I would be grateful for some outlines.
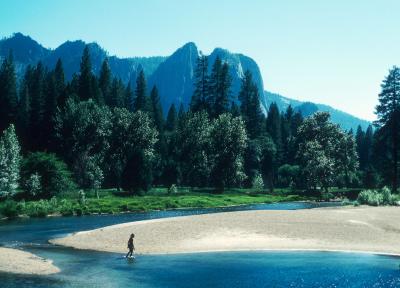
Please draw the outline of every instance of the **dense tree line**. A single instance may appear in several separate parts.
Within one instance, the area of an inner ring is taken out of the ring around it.
[[[329,121],[329,113],[317,113],[306,119],[289,106],[287,110],[280,112],[276,104],[272,103],[265,117],[259,103],[259,91],[249,71],[244,72],[239,95],[232,95],[229,63],[218,58],[209,68],[208,57],[202,54],[198,57],[192,101],[189,108],[171,106],[167,115],[163,115],[157,87],[148,87],[143,69],[139,72],[135,83],[125,83],[112,75],[107,59],[103,62],[99,75],[93,74],[88,47],[83,53],[79,72],[73,75],[71,81],[66,81],[60,59],[51,71],[40,63],[28,67],[22,80],[17,84],[12,53],[3,61],[0,70],[0,131],[3,135],[0,142],[0,192],[3,196],[15,193],[18,185],[36,196],[50,197],[53,192],[76,187],[95,189],[113,187],[134,193],[147,190],[153,185],[169,186],[173,184],[200,187],[214,187],[221,192],[227,187],[246,187],[261,186],[272,190],[276,187],[313,190],[335,186],[344,187],[376,187],[390,182],[397,189],[399,136],[400,73],[398,68],[394,68],[382,85],[380,104],[377,108],[378,122],[376,132],[371,126],[364,132],[360,127],[354,136],[352,131],[345,132]],[[61,187],[51,190],[42,188],[54,182],[49,175],[58,175]]]

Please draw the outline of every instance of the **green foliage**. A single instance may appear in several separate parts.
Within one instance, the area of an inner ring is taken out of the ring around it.
[[[41,194],[42,192],[41,177],[38,173],[34,173],[29,176],[25,183],[25,189],[29,196],[34,197]]]
[[[0,133],[5,129],[12,123],[15,122],[16,117],[18,100],[17,91],[17,85],[16,74],[13,59],[11,52],[10,52],[9,56],[3,60],[0,69]]]
[[[373,206],[388,205],[398,205],[398,203],[399,197],[396,195],[392,195],[390,189],[387,187],[383,187],[380,191],[376,190],[363,190],[359,195],[357,199],[357,203],[364,204]]]
[[[245,176],[243,168],[243,157],[246,146],[247,136],[243,120],[239,117],[233,118],[231,114],[227,113],[221,115],[211,123],[211,130],[210,134],[211,140],[211,144],[213,148],[210,154],[212,169],[211,174],[213,183],[215,188],[222,190],[226,187],[240,186],[246,176]]]
[[[299,128],[298,134],[299,150],[297,155],[303,169],[303,172],[308,188],[316,190],[319,186],[326,190],[331,187],[337,178],[344,174],[348,186],[350,177],[355,173],[358,167],[357,154],[355,150],[355,145],[353,137],[345,133],[336,125],[332,124],[329,120],[329,114],[324,112],[318,112],[306,119]]]
[[[256,138],[261,135],[262,129],[263,115],[260,107],[259,96],[258,88],[253,81],[251,72],[248,69],[242,79],[241,89],[238,98],[241,102],[240,111],[241,109],[241,114],[245,123],[247,133],[250,139]]]
[[[56,114],[56,121],[55,125],[56,135],[59,141],[59,147],[65,156],[68,163],[72,166],[75,178],[79,186],[86,188],[94,188],[99,187],[103,179],[103,163],[105,155],[109,147],[109,139],[112,130],[111,113],[110,109],[105,106],[100,106],[91,100],[79,102],[77,103],[69,98],[64,109]]]
[[[21,166],[21,178],[24,190],[31,196],[39,198],[50,198],[61,193],[65,193],[75,189],[75,185],[72,179],[72,176],[66,164],[54,154],[42,152],[29,153],[23,160]]]
[[[264,190],[264,182],[260,174],[258,174],[254,177],[252,185],[252,188],[256,190],[254,191],[261,192]]]
[[[6,217],[16,217],[18,214],[18,206],[16,201],[10,200],[6,200],[0,207],[0,214]]]
[[[175,184],[172,184],[168,189],[168,194],[170,194],[168,195],[175,194],[179,191],[178,190]]]
[[[148,107],[147,91],[147,87],[145,75],[143,70],[141,70],[136,80],[135,98],[134,105],[134,110],[135,112],[140,110],[142,111],[146,111]]]
[[[14,195],[19,185],[18,183],[20,176],[20,146],[17,137],[15,133],[15,129],[12,123],[3,133],[3,134],[0,138],[0,197],[6,197]]]

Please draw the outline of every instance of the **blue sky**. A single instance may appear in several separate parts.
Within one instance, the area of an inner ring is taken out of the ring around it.
[[[66,40],[82,39],[86,41],[96,41],[112,55],[131,56],[168,55],[187,42],[192,41],[206,54],[216,47],[221,47],[248,55],[257,61],[262,72],[266,89],[293,98],[327,104],[366,119],[374,119],[374,109],[382,80],[391,66],[400,64],[400,0],[275,0],[231,1],[219,0],[188,1],[182,0],[111,1],[91,0],[50,1],[44,0],[29,1],[15,0],[0,0],[0,37],[10,36],[13,32],[21,32],[30,36],[46,47],[54,48]]]

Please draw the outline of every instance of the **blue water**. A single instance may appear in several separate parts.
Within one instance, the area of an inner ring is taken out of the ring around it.
[[[0,287],[159,287],[327,287],[400,287],[400,271],[398,267],[400,260],[396,257],[351,253],[315,252],[232,252],[168,255],[140,255],[134,260],[125,260],[121,254],[74,250],[45,244],[48,239],[79,230],[92,229],[97,227],[130,221],[216,212],[255,209],[305,209],[315,207],[308,203],[284,203],[286,204],[258,205],[237,208],[166,211],[133,214],[75,217],[62,217],[41,219],[15,220],[0,225],[0,244],[10,246],[16,245],[25,250],[53,260],[62,272],[51,276],[28,276],[0,273]]]

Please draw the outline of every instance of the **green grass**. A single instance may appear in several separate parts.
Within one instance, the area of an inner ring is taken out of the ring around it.
[[[28,201],[23,201],[17,202],[10,200],[0,203],[0,214],[7,217],[13,217],[19,215],[26,215],[32,217],[44,217],[51,214],[56,215],[78,215],[102,213],[110,214],[115,213],[187,208],[206,208],[263,203],[306,200],[306,198],[295,195],[290,195],[289,190],[285,191],[279,191],[278,189],[274,195],[257,192],[250,189],[233,189],[227,190],[222,194],[214,194],[212,189],[204,188],[187,188],[183,187],[178,189],[178,193],[169,195],[167,188],[155,188],[142,196],[133,196],[126,193],[118,192],[114,189],[104,189],[99,191],[99,200],[95,196],[94,191],[86,191],[86,200],[84,204],[79,203],[78,193],[63,195],[64,199],[54,198],[50,200]]]

